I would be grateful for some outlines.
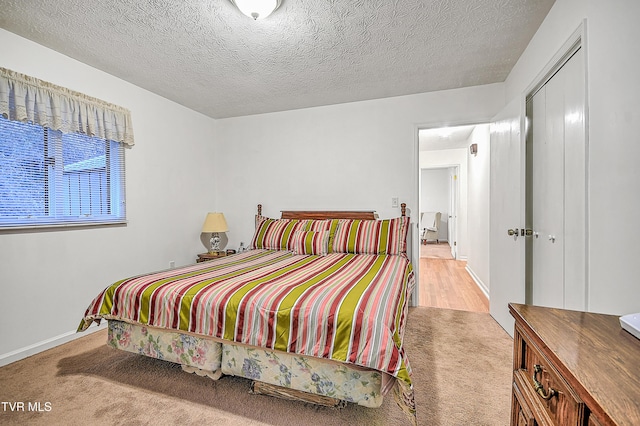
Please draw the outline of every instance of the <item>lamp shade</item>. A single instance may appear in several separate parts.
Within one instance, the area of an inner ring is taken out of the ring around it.
[[[209,212],[207,215],[204,223],[201,232],[228,232],[228,226],[224,217],[223,213],[213,212]]]
[[[249,17],[253,18],[254,20],[263,19],[268,16],[280,6],[281,0],[229,0],[235,4],[242,13]]]

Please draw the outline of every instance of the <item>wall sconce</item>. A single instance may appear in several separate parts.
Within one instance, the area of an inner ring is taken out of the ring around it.
[[[474,155],[478,154],[477,153],[478,148],[477,143],[473,143],[472,145],[471,143],[469,150],[470,148],[470,154]]]
[[[210,241],[210,246],[209,253],[212,254],[216,253],[220,251],[220,239],[219,232],[228,232],[228,226],[224,217],[222,213],[213,212],[209,212],[207,215],[201,231],[203,233],[212,233]]]

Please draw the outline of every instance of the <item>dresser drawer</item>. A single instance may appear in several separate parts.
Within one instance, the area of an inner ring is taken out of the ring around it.
[[[547,420],[554,425],[576,425],[581,426],[585,425],[587,411],[583,402],[571,388],[548,359],[539,349],[536,345],[531,342],[522,331],[517,329],[514,338],[516,349],[514,361],[514,382],[530,402],[532,410],[540,424],[547,424]]]
[[[516,426],[537,426],[539,425],[530,409],[526,403],[526,401],[518,386],[514,380],[512,393],[511,422],[510,424]]]
[[[588,421],[588,426],[602,426],[598,420],[592,415],[590,415]]]

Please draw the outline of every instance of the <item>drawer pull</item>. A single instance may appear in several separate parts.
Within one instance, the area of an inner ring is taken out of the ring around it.
[[[550,400],[553,396],[557,395],[557,391],[550,387],[548,391],[549,392],[545,392],[543,386],[538,379],[538,374],[543,371],[541,366],[536,364],[534,367],[534,373],[532,378],[534,383],[534,390],[545,400]]]

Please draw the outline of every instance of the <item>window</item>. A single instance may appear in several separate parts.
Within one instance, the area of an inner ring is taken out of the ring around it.
[[[125,210],[125,183],[124,150],[134,145],[133,131],[130,112],[124,108],[64,87],[0,67],[0,230],[37,227],[124,223],[126,219]]]
[[[63,225],[77,225],[122,223],[126,220],[125,209],[125,191],[124,146],[120,143],[78,133],[66,133],[36,124],[8,120],[0,115],[0,228]]]

